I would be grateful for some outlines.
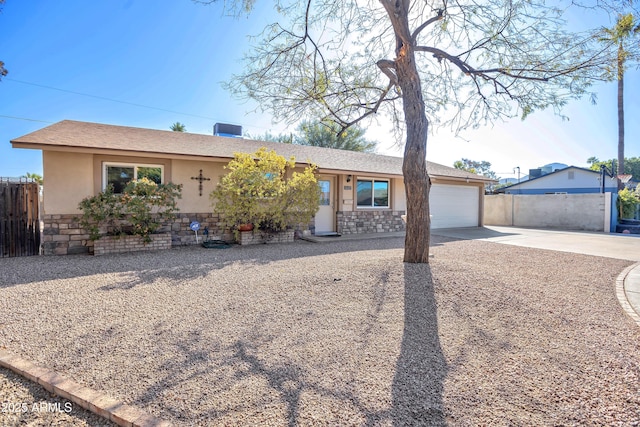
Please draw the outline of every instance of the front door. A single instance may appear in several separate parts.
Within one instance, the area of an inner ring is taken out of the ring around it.
[[[334,199],[335,177],[319,177],[318,184],[320,188],[320,205],[315,217],[315,233],[317,234],[335,232],[335,203]]]

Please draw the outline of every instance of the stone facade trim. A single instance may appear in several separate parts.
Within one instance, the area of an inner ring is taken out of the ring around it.
[[[141,237],[136,235],[114,236],[105,236],[99,239],[94,242],[94,255],[97,256],[118,253],[124,253],[142,251],[163,250],[170,249],[172,245],[172,240],[171,233],[164,233],[150,235],[151,242],[145,243]]]
[[[265,233],[258,230],[246,231],[239,232],[238,241],[239,245],[251,245],[271,243],[282,243],[293,242],[295,234],[294,230],[289,230],[273,233]]]
[[[385,233],[405,231],[405,223],[402,219],[402,215],[404,215],[406,211],[378,210],[357,210],[355,211],[340,211],[336,213],[337,225],[337,233],[342,234]]]

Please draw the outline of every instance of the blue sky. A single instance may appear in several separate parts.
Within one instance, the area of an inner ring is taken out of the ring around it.
[[[214,123],[223,122],[243,125],[245,131],[254,134],[283,132],[287,127],[271,123],[269,115],[249,112],[256,106],[233,98],[219,84],[240,69],[242,56],[249,46],[249,35],[257,35],[263,27],[277,18],[268,1],[260,2],[249,17],[234,18],[223,16],[219,6],[203,6],[187,0],[161,0],[150,2],[138,0],[84,1],[7,0],[0,15],[0,56],[10,74],[0,82],[0,176],[19,176],[29,172],[42,173],[41,152],[34,150],[12,149],[9,141],[58,121],[68,119],[166,130],[176,120],[185,124],[189,132],[211,134]],[[447,165],[462,157],[489,161],[500,177],[514,176],[513,168],[519,165],[523,172],[554,161],[584,167],[587,157],[614,158],[617,152],[616,84],[597,84],[598,102],[594,107],[586,100],[570,104],[563,112],[571,118],[566,122],[549,112],[536,113],[525,121],[515,120],[455,136],[446,128],[429,137],[427,158],[431,161]],[[626,157],[640,156],[640,73],[634,69],[626,75]],[[381,122],[369,130],[367,137],[381,142],[378,152],[401,157],[402,149],[394,145],[390,132],[391,123]],[[600,24],[610,25],[605,18],[589,17]]]

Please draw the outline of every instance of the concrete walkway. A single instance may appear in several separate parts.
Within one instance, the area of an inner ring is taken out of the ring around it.
[[[575,253],[635,261],[634,265],[625,270],[619,277],[617,283],[617,295],[623,309],[640,325],[640,236],[570,231],[559,231],[510,227],[487,226],[483,227],[432,230],[432,234],[447,237],[466,240],[481,240],[510,245]]]
[[[487,226],[483,227],[448,229],[438,229],[432,230],[432,234],[466,240],[481,240],[510,245],[584,254],[640,262],[640,236],[572,231],[559,231],[510,227]]]

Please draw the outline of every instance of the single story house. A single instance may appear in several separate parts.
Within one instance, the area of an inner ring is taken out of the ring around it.
[[[299,166],[313,163],[318,166],[319,182],[323,194],[321,206],[310,229],[316,232],[336,232],[341,234],[403,231],[405,226],[400,216],[405,215],[406,205],[402,171],[402,158],[375,154],[217,136],[146,129],[65,120],[11,141],[13,147],[43,150],[44,195],[43,208],[45,254],[85,253],[91,244],[86,233],[77,224],[79,202],[85,197],[96,195],[110,183],[117,188],[139,173],[155,174],[161,182],[171,182],[183,185],[182,198],[178,201],[179,217],[171,226],[173,245],[192,244],[195,238],[188,224],[196,219],[214,235],[220,235],[219,218],[214,214],[209,195],[225,172],[224,167],[236,152],[252,153],[265,146],[288,158],[294,156]],[[428,162],[428,170],[433,184],[430,197],[433,228],[482,226],[484,186],[490,179],[450,167]]]
[[[534,178],[530,177],[527,181],[501,188],[496,192],[508,194],[577,194],[594,193],[617,192],[618,186],[617,179],[599,171],[592,170],[573,166],[571,166]]]

